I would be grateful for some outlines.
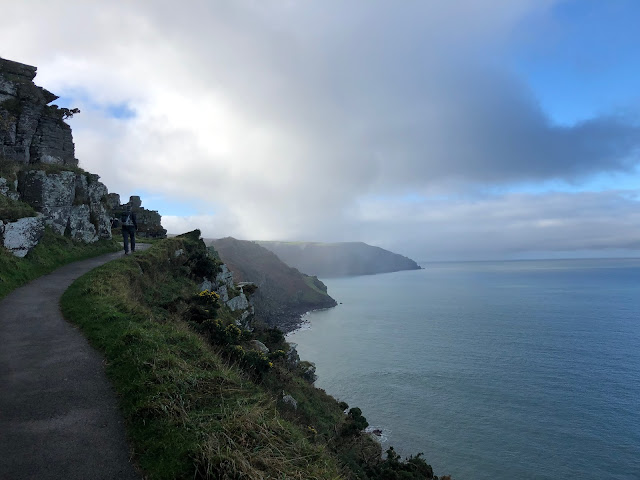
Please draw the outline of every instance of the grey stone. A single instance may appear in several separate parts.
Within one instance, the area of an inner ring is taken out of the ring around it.
[[[76,176],[74,172],[66,171],[47,175],[43,170],[30,170],[21,174],[19,184],[19,190],[22,200],[38,209],[45,207],[57,207],[72,206],[75,200]]]
[[[0,154],[9,160],[25,164],[44,163],[77,166],[70,127],[63,121],[63,111],[54,106],[46,105],[58,97],[45,89],[37,86],[33,83],[37,68],[0,58]]]
[[[4,178],[0,177],[0,195],[3,195],[13,200],[19,200],[19,196],[17,192],[15,187],[15,183],[11,183]],[[13,186],[13,189],[10,187]]]
[[[249,308],[249,303],[244,293],[232,298],[225,302],[228,307],[233,311],[241,310]]]
[[[221,267],[221,272],[218,273],[216,277],[216,282],[219,284],[223,284],[227,286],[227,288],[232,289],[234,286],[233,279],[233,275],[224,263]]]
[[[222,302],[226,303],[229,299],[228,290],[226,284],[222,284],[224,285],[218,287],[216,290],[222,301]]]
[[[104,204],[100,203],[92,203],[89,205],[90,211],[90,220],[97,229],[98,237],[104,239],[112,239],[111,226],[111,221],[106,208]]]
[[[161,224],[161,217],[157,211],[147,210],[143,208],[136,209],[138,227],[137,234],[142,237],[159,238],[166,238],[166,231]]]
[[[52,228],[54,232],[60,235],[63,235],[69,223],[72,207],[70,206],[65,206],[61,207],[44,207],[40,209],[45,218],[46,224]]]
[[[75,179],[75,188],[74,203],[78,204],[83,203],[89,203],[88,181],[86,176],[78,174]]]
[[[315,364],[309,362],[310,364],[305,369],[302,375],[303,379],[312,384],[317,380],[316,369],[316,368]]]
[[[120,195],[116,193],[111,193],[107,194],[106,203],[107,207],[111,212],[120,208]]]
[[[214,286],[212,282],[205,277],[202,283],[198,287],[200,292],[205,291],[213,291]],[[184,249],[179,249],[174,252],[174,257],[180,256],[184,253]]]
[[[298,344],[290,343],[288,351],[286,353],[286,357],[287,363],[290,368],[294,368],[298,366],[300,362],[300,358],[296,348]]]
[[[250,331],[253,331],[248,320],[250,318],[249,317],[254,313],[249,310],[245,310],[241,315],[241,317],[235,321],[236,325]]]
[[[69,224],[72,239],[86,243],[92,243],[98,240],[98,236],[95,226],[91,223],[90,216],[90,207],[87,205],[80,205],[71,207],[69,218]]]
[[[253,346],[263,353],[268,354],[270,351],[268,347],[261,342],[257,340],[252,340],[251,343]]]
[[[62,121],[59,113],[50,107],[45,107],[43,113],[40,117],[30,145],[30,158],[31,163],[39,163],[61,165],[77,165],[77,161],[74,157],[74,146],[70,126]]]
[[[184,255],[184,249],[178,249],[174,251],[174,258]],[[210,290],[210,285],[212,283],[205,279],[205,282],[203,282],[203,285],[208,284],[209,286],[205,286],[205,287],[201,289],[201,291],[208,290]]]
[[[130,196],[129,204],[132,208],[133,209],[137,209],[141,208],[142,203],[140,197],[138,196]]]
[[[298,402],[290,395],[284,395],[281,400],[284,404],[289,406],[293,408],[295,410],[297,410]]]
[[[108,194],[108,190],[106,186],[102,183],[96,180],[92,180],[88,185],[88,189],[89,203],[94,204],[101,203],[104,199],[105,201]]]
[[[20,257],[26,256],[28,252],[36,246],[44,234],[45,224],[42,214],[35,217],[28,217],[22,218],[15,222],[10,222],[3,225],[2,239],[4,247],[11,251],[15,256]]]

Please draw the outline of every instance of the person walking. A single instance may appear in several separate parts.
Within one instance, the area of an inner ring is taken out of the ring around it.
[[[125,256],[129,253],[129,240],[131,243],[131,252],[135,252],[135,233],[137,229],[137,223],[136,214],[132,210],[131,205],[127,205],[126,209],[121,215],[121,224],[123,239]]]

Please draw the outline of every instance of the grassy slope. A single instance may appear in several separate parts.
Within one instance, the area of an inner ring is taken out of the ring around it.
[[[3,195],[0,195],[0,220],[7,222],[14,222],[21,218],[36,216],[36,211],[29,205],[23,202],[17,200],[13,200]]]
[[[75,242],[68,238],[57,235],[47,228],[44,236],[40,243],[24,258],[18,258],[0,246],[0,299],[14,289],[38,277],[48,273],[67,263],[93,257],[105,253],[116,251],[121,247],[114,241],[102,240],[93,244],[86,244],[79,242]]]
[[[334,479],[342,477],[336,460],[313,434],[279,413],[275,394],[253,382],[242,371],[228,363],[204,340],[168,309],[158,309],[157,305],[174,305],[179,298],[186,298],[196,290],[195,282],[186,277],[184,267],[174,261],[173,252],[185,247],[183,239],[170,239],[155,245],[142,254],[105,265],[76,281],[63,297],[62,304],[64,315],[79,325],[95,347],[104,352],[107,359],[107,372],[120,396],[136,458],[144,472],[152,479],[195,478],[248,478]],[[343,416],[335,400],[330,399],[336,423]]]
[[[366,420],[342,413],[348,407],[302,379],[304,363],[293,369],[284,357],[275,358],[261,375],[230,359],[223,345],[195,332],[189,303],[197,291],[196,267],[202,269],[202,257],[189,238],[172,238],[154,244],[149,250],[105,265],[78,279],[64,294],[61,303],[65,316],[80,327],[93,345],[105,355],[107,373],[119,396],[136,462],[148,479],[340,479],[384,480],[433,478],[430,467],[419,457],[401,463],[396,457],[382,461],[379,443],[360,432]],[[269,329],[251,334],[251,338],[258,338],[274,352],[286,348],[281,332]],[[222,306],[211,324],[221,321],[226,325],[233,324],[234,314]],[[291,395],[299,402],[296,410],[279,401],[283,392]],[[250,349],[250,339],[244,339],[243,348]],[[174,253],[186,250],[188,259]]]

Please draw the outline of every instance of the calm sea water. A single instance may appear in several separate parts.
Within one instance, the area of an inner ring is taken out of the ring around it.
[[[340,304],[336,308],[307,314],[308,326],[289,335],[289,341],[296,343],[301,357],[316,363],[319,378],[315,385],[353,406],[361,407],[370,424],[383,430],[383,448],[392,445],[404,455],[423,452],[437,475],[452,474],[456,480],[507,479],[640,479],[640,259],[626,260],[590,260],[452,263],[425,264],[425,270],[326,280],[329,292]]]

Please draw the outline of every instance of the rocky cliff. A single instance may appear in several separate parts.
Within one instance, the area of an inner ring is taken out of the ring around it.
[[[161,220],[161,216],[156,210],[148,210],[142,207],[142,202],[139,196],[130,196],[128,203],[120,204],[120,195],[113,193],[107,194],[107,205],[110,216],[115,219],[119,219],[121,215],[126,209],[127,206],[131,206],[132,210],[136,215],[138,226],[136,236],[144,238],[166,238],[167,231],[162,227]],[[119,235],[121,231],[120,227],[116,227],[111,229],[114,235]]]
[[[87,243],[112,237],[111,220],[121,207],[118,195],[116,208],[106,186],[100,182],[98,176],[78,168],[71,129],[63,120],[80,111],[49,104],[59,97],[33,83],[37,68],[0,58],[0,244],[17,256],[23,257],[36,245],[48,225],[56,233]],[[130,197],[136,199],[141,236],[164,237],[166,232],[161,226],[159,213],[142,209],[139,197]]]
[[[330,243],[259,241],[256,243],[273,252],[286,264],[310,275],[314,275],[325,278],[385,273],[406,270],[416,270],[421,268],[416,262],[404,256],[373,246],[360,242]]]
[[[328,295],[326,286],[316,277],[304,275],[297,270],[286,265],[271,252],[253,242],[239,240],[229,237],[216,240],[205,240],[218,252],[221,259],[229,268],[238,282],[246,281],[255,283],[259,288],[252,297],[255,307],[255,317],[268,325],[278,327],[286,333],[299,325],[301,314],[311,310],[336,306],[335,300]]]
[[[38,68],[0,58],[0,155],[9,160],[24,164],[40,163],[61,165],[78,166],[78,161],[75,157],[71,128],[64,122],[64,118],[72,113],[67,109],[61,109],[50,103],[60,97],[32,83]]]

